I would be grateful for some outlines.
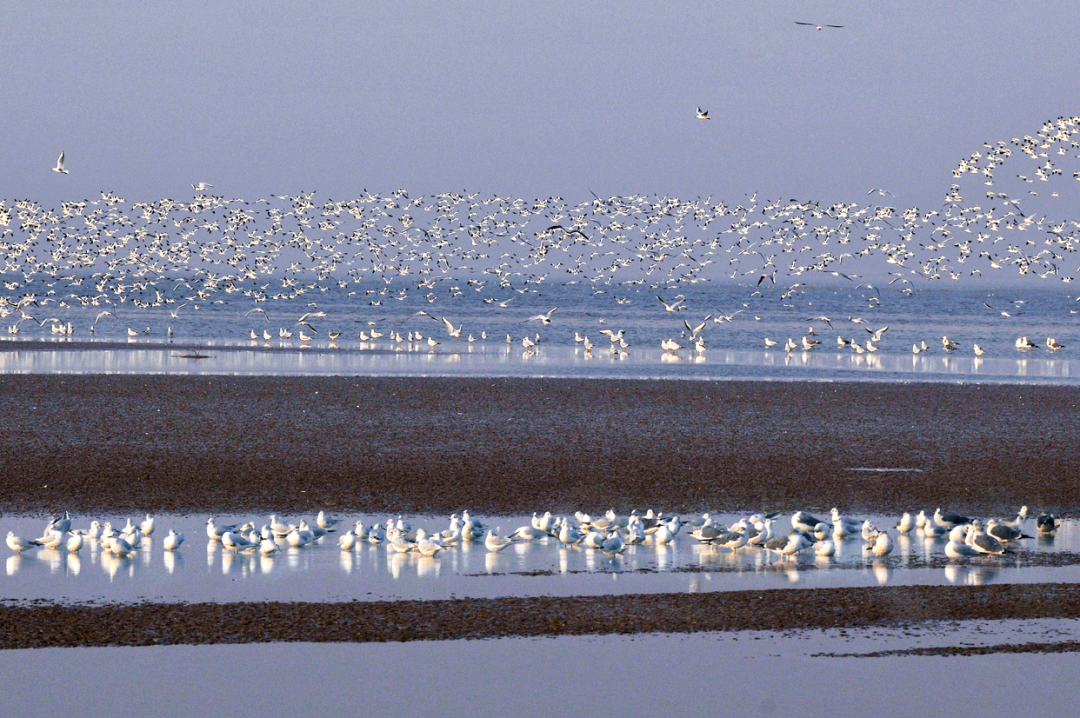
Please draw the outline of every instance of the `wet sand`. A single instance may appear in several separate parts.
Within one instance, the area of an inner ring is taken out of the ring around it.
[[[1080,506],[1080,388],[1033,386],[782,382],[711,382],[626,380],[100,376],[2,376],[0,386],[0,509],[28,512],[249,511],[311,512],[320,509],[441,514],[466,508],[489,513],[649,508],[671,511],[829,509],[890,512],[940,506],[977,515],[1009,511],[1025,503],[1036,509],[1075,513]],[[850,472],[857,467],[918,468],[922,473]]]
[[[1025,585],[970,587],[932,586],[722,592],[697,594],[636,594],[606,597],[545,597],[419,601],[327,603],[141,604],[69,605],[41,602],[0,606],[0,649],[87,646],[127,646],[272,642],[374,642],[647,633],[693,633],[705,631],[774,631],[908,626],[931,621],[1080,618],[1080,584],[1031,584]],[[1075,650],[1074,641],[1057,650]]]

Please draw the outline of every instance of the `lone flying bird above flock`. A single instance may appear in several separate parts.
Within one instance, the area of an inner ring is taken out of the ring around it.
[[[795,24],[802,26],[806,26],[813,27],[817,30],[820,31],[826,28],[843,28],[843,25],[823,24],[819,24],[807,22],[795,21]]]

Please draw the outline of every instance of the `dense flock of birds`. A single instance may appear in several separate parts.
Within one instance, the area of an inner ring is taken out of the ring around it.
[[[890,206],[888,190],[872,188],[873,203],[746,199],[734,205],[714,200],[635,195],[592,198],[575,204],[558,197],[530,200],[452,192],[414,198],[405,190],[344,200],[317,201],[313,192],[248,201],[209,194],[213,184],[198,182],[192,199],[130,203],[112,193],[47,209],[31,200],[0,201],[1,316],[7,319],[9,335],[27,326],[57,334],[93,333],[97,324],[138,309],[164,322],[211,305],[240,305],[236,315],[265,316],[272,301],[302,298],[312,304],[327,290],[344,291],[360,307],[377,308],[411,296],[450,306],[429,316],[445,324],[449,338],[462,340],[460,323],[438,315],[453,315],[452,300],[475,291],[494,309],[503,308],[518,293],[538,292],[545,282],[611,287],[610,299],[627,302],[618,292],[648,286],[670,313],[687,308],[670,294],[689,284],[728,280],[747,288],[747,303],[774,301],[793,310],[792,298],[805,291],[812,277],[824,276],[862,291],[870,308],[881,304],[883,290],[909,296],[926,283],[1011,271],[1030,277],[1071,282],[1079,269],[1066,266],[1080,241],[1080,223],[1058,213],[1065,179],[1080,180],[1078,133],[1080,117],[1058,117],[1031,135],[990,143],[959,162],[942,205],[933,209]],[[685,329],[665,340],[664,350],[705,350],[700,331],[684,321]],[[311,314],[277,329],[276,338],[311,341],[317,332]],[[98,307],[93,326],[76,327],[66,309]],[[868,342],[840,338],[840,344],[860,353],[877,351],[880,331]],[[797,343],[789,338],[785,348],[811,350],[819,341],[809,334]],[[276,336],[268,328],[250,329],[250,339],[268,341]],[[1025,350],[1044,343],[1021,337],[1016,347]],[[731,321],[731,316],[709,316],[701,323]],[[1053,352],[1063,345],[1050,336],[1045,345]],[[966,182],[977,182],[976,196],[961,187]],[[62,154],[54,171],[69,173]],[[550,324],[553,310],[533,319]],[[628,338],[611,330],[612,345]],[[129,337],[150,333],[128,326]],[[528,350],[536,337],[519,338]],[[400,344],[406,339],[396,331],[389,336]],[[869,282],[863,269],[883,278]],[[944,350],[955,348],[945,336]]]
[[[612,509],[597,518],[581,512],[559,516],[547,511],[505,535],[465,512],[451,515],[447,529],[415,527],[400,516],[367,525],[361,520],[349,526],[321,511],[313,522],[286,523],[273,514],[260,528],[254,520],[241,525],[217,523],[212,515],[206,522],[206,536],[227,551],[275,556],[285,547],[299,548],[324,541],[329,534],[340,533],[337,543],[342,551],[351,551],[361,544],[384,545],[392,552],[434,557],[460,543],[482,542],[487,550],[496,554],[514,543],[539,541],[600,551],[613,558],[631,546],[648,543],[659,546],[670,544],[683,532],[700,543],[737,552],[744,549],[764,551],[785,560],[807,551],[821,557],[833,556],[840,541],[862,540],[866,554],[881,558],[894,551],[893,533],[921,535],[927,542],[945,541],[944,553],[951,559],[1003,555],[1020,541],[1034,536],[1024,533],[1029,511],[1024,505],[1014,519],[991,519],[985,522],[937,508],[932,515],[904,513],[892,529],[876,527],[871,520],[850,517],[833,508],[827,520],[799,510],[790,516],[790,530],[783,530],[778,513],[754,514],[727,525],[714,520],[708,513],[684,523],[678,515],[668,517],[653,511],[619,515]],[[138,524],[129,519],[121,529],[94,520],[87,529],[72,529],[72,518],[67,514],[51,517],[41,537],[28,540],[9,531],[5,542],[16,554],[36,548],[78,553],[88,542],[95,542],[103,551],[124,559],[140,550],[143,538],[155,533],[155,518],[149,514]],[[1036,530],[1043,535],[1053,534],[1062,523],[1054,516],[1044,512],[1035,519]],[[170,529],[162,544],[166,552],[178,551],[186,537]]]

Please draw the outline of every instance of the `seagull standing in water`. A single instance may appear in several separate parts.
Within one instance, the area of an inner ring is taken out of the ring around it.
[[[972,523],[972,519],[948,511],[942,512],[940,508],[937,508],[933,518],[936,524],[946,529],[951,529],[957,525]]]
[[[485,547],[490,551],[495,553],[499,552],[512,543],[514,539],[501,537],[496,532],[489,528],[485,538]]]
[[[176,551],[184,541],[185,537],[183,533],[177,533],[171,529],[163,542],[163,548],[167,551]]]
[[[7,535],[6,542],[9,548],[19,554],[28,549],[41,545],[38,541],[26,539],[15,535],[11,530]]]
[[[807,544],[805,537],[798,529],[792,529],[786,538],[780,537],[770,539],[764,543],[764,548],[768,551],[782,556],[786,559],[804,549]]]
[[[79,552],[84,544],[84,537],[82,533],[74,532],[70,532],[70,537],[66,543],[67,550],[71,553],[75,553]]]
[[[866,545],[875,556],[881,557],[887,555],[893,551],[893,543],[890,536],[887,532],[881,532],[876,537],[871,544]]]
[[[975,556],[979,556],[979,551],[969,546],[965,542],[954,540],[950,540],[946,545],[944,551],[948,558],[955,559]]]
[[[1060,526],[1061,521],[1051,514],[1044,513],[1036,518],[1036,525],[1039,532],[1045,535],[1052,533]]]
[[[611,531],[603,542],[601,548],[604,553],[610,557],[624,552],[626,548],[626,544],[617,531]]]
[[[995,538],[986,534],[982,529],[980,522],[976,520],[972,522],[972,528],[968,535],[967,545],[982,554],[993,555],[999,555],[1005,553],[1005,548],[1003,544]]]

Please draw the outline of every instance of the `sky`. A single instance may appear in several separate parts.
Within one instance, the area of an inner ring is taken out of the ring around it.
[[[489,195],[586,199],[590,190],[605,196],[636,193],[739,200],[754,193],[824,202],[865,201],[869,188],[887,187],[902,205],[939,205],[958,161],[988,142],[1034,133],[1045,119],[1080,113],[1080,46],[1074,41],[1080,10],[1076,3],[802,2],[740,3],[488,2],[436,3],[275,2],[93,3],[10,2],[0,6],[4,109],[0,116],[0,199],[31,198],[48,205],[114,190],[129,201],[191,197],[191,183],[212,182],[217,193],[246,199],[315,190],[326,200],[403,187],[416,194],[461,190]],[[68,176],[49,172],[61,150],[66,151]],[[845,25],[818,32],[794,21]],[[710,121],[695,120],[696,106],[709,110]]]

